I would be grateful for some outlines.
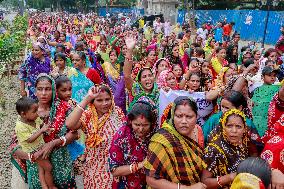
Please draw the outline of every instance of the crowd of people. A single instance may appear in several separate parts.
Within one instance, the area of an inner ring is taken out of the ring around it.
[[[164,24],[158,18],[151,27],[140,19],[138,28],[132,27],[123,20],[115,20],[91,14],[69,14],[61,12],[50,14],[36,12],[29,15],[29,27],[27,34],[33,45],[19,69],[19,77],[21,98],[16,102],[16,109],[19,115],[9,149],[14,167],[13,179],[17,173],[22,177],[13,182],[12,188],[48,189],[71,188],[142,189],[149,188],[162,189],[243,188],[260,189],[273,188],[284,188],[284,64],[282,58],[284,51],[284,28],[275,48],[259,49],[252,43],[239,47],[240,34],[234,30],[234,24],[221,21],[214,26],[206,23],[199,28],[194,37],[189,24],[179,25],[171,25],[167,20]],[[201,107],[192,97],[196,93],[204,95],[206,101],[212,103],[214,107],[202,123],[197,121]],[[177,97],[161,111],[160,105],[160,92],[168,94],[183,90],[186,95]],[[83,181],[80,187],[80,177]]]

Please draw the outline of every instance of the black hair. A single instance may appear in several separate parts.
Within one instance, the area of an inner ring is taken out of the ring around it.
[[[86,54],[82,51],[77,51],[73,54],[78,54],[81,60],[86,61]]]
[[[223,99],[227,100],[233,104],[236,108],[240,108],[238,107],[242,106],[242,108],[246,108],[247,106],[247,100],[243,95],[241,92],[233,90],[230,91],[224,94]]]
[[[193,75],[194,77],[194,75],[199,77],[201,80],[201,77],[199,73],[197,72],[192,72],[194,73],[190,73],[189,77],[189,81]]]
[[[20,116],[22,112],[27,113],[25,112],[29,111],[32,105],[37,103],[37,101],[36,100],[29,97],[21,97],[21,98],[17,100],[16,105],[16,110]]]
[[[272,60],[268,60],[265,62],[265,66],[267,66],[271,61],[274,65],[276,63]]]
[[[263,183],[266,189],[267,187],[268,189],[270,182],[271,184],[271,169],[269,164],[264,160],[258,157],[249,157],[240,163],[237,169],[237,173],[249,173],[254,175],[260,179]]]
[[[38,77],[35,83],[35,87],[37,87],[37,84],[41,81],[48,81],[51,85],[52,83],[52,79],[47,75],[43,75],[39,77]]]
[[[224,49],[225,50],[227,49],[224,47],[217,47],[216,52],[217,53],[218,53],[222,50]]]
[[[205,51],[202,49],[204,48],[198,47],[197,46],[194,50],[197,56],[199,56],[203,55],[205,58]]]
[[[166,61],[167,62],[164,58],[162,58],[158,60],[156,64],[156,69],[158,69],[158,67],[162,61]]]
[[[277,54],[277,50],[273,48],[269,48],[264,54],[263,56],[266,58],[270,56],[271,53],[276,52]]]
[[[71,84],[71,81],[68,77],[64,75],[61,75],[57,77],[55,81],[56,85],[56,89],[60,88],[64,82],[65,83],[70,82]]]
[[[75,49],[77,49],[79,47],[84,47],[84,42],[82,41],[80,41],[75,44]]]
[[[150,53],[150,52],[154,51],[155,53],[156,55],[156,53],[155,49],[149,49],[146,51],[146,55],[147,57]]]
[[[64,53],[58,52],[60,53],[56,53],[54,57],[55,62],[56,61],[58,57],[64,60],[65,62],[66,60],[66,55]]]
[[[255,59],[251,58],[247,60],[242,64],[247,68],[249,65],[254,64],[254,60]]]
[[[249,50],[249,46],[244,46],[241,48],[241,52],[243,52],[247,50],[248,48]]]
[[[197,117],[198,108],[196,102],[193,100],[192,100],[185,96],[181,96],[177,97],[174,101],[175,106],[176,104],[174,111],[175,112],[178,106],[183,105],[189,105],[196,115]]]
[[[156,123],[156,120],[157,118],[154,112],[154,108],[150,103],[142,101],[139,101],[135,103],[132,108],[129,112],[127,116],[129,121],[132,121],[138,117],[138,116],[143,115],[151,124],[152,127],[153,123]]]
[[[58,48],[62,48],[65,53],[66,47],[61,43],[57,43],[56,48],[57,49]]]
[[[141,69],[138,73],[137,78],[138,76],[138,80],[140,83],[141,79],[142,73],[143,72],[146,70],[150,70],[152,74],[152,70],[149,68],[145,67]]]
[[[97,62],[98,63],[101,65],[105,62],[104,61],[100,54],[98,53],[95,54]]]
[[[200,44],[196,43],[191,43],[191,46],[197,47],[201,47]]]
[[[109,57],[111,53],[114,52],[115,52],[116,56],[118,56],[118,52],[114,49],[111,49],[109,52]]]

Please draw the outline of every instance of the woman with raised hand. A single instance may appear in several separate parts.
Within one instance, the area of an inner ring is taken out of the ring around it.
[[[86,145],[85,154],[85,161],[83,164],[83,182],[85,188],[111,189],[112,187],[113,177],[108,168],[108,164],[109,148],[113,137],[119,127],[123,124],[124,118],[124,114],[119,107],[115,106],[112,92],[109,86],[103,85],[98,85],[91,88],[90,89],[85,97],[75,108],[67,118],[65,123],[70,130],[76,130],[81,128],[85,134],[86,138],[85,145]]]

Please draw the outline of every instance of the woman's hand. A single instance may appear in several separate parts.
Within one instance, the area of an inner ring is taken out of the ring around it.
[[[52,140],[51,142],[45,143],[42,148],[41,150],[42,152],[42,159],[47,159],[55,146],[54,147],[54,143]]]
[[[136,39],[132,36],[126,36],[125,38],[125,42],[128,49],[130,50],[134,49],[134,48],[136,44]]]
[[[101,91],[101,90],[100,86],[95,86],[90,88],[86,97],[86,98],[89,103],[97,97],[98,97],[98,96]]]
[[[275,169],[273,170],[272,171],[272,187],[270,184],[271,188],[272,189],[280,189],[284,188],[284,175],[280,170],[276,169]]]

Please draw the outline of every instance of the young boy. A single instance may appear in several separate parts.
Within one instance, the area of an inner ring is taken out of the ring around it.
[[[265,66],[262,71],[262,74],[263,84],[269,85],[273,85],[275,83],[276,79],[276,78],[278,71],[274,69],[270,66]]]
[[[42,121],[40,119],[37,113],[38,109],[38,104],[34,99],[27,97],[21,97],[16,103],[16,109],[20,117],[16,123],[15,129],[17,137],[19,144],[24,152],[28,153],[29,161],[38,163],[39,177],[40,181],[43,189],[56,189],[56,188],[53,182],[52,169],[52,165],[48,159],[34,159],[32,153],[40,149],[44,142],[42,134],[48,131],[48,125],[45,125],[41,128]]]

